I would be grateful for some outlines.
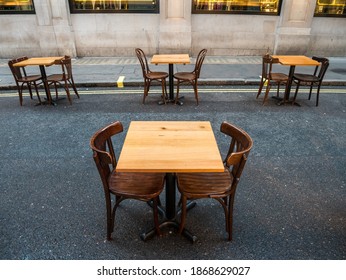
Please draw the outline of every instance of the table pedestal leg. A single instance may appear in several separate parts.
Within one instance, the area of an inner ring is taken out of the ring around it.
[[[292,86],[293,81],[293,77],[295,70],[295,65],[291,65],[290,67],[288,79],[286,89],[285,88],[284,99],[276,96],[271,97],[278,100],[278,101],[277,105],[281,105],[286,103],[290,103],[289,101],[291,88]],[[295,102],[295,105],[299,106],[301,105]]]
[[[177,212],[176,209],[176,179],[175,174],[171,173],[166,173],[166,201],[165,220],[159,225],[161,231],[167,228],[173,228],[177,231],[179,228],[179,223],[176,219]],[[140,236],[143,241],[145,241],[153,237],[156,234],[155,227],[147,232],[141,234]],[[182,234],[188,239],[192,242],[195,242],[198,238],[187,230],[185,228]],[[193,202],[188,204],[187,210],[192,209],[197,203]]]
[[[175,103],[174,90],[174,73],[173,75],[174,70],[173,68],[173,64],[169,64],[169,100],[166,101],[166,103]],[[183,102],[180,100],[184,98],[183,96],[178,98],[177,103],[179,105],[183,105]],[[165,104],[164,103],[163,101],[159,101],[159,105]]]
[[[44,87],[46,95],[46,102],[41,104],[51,104],[55,105],[56,104],[52,103],[52,100],[49,87],[47,81],[47,76],[45,70],[45,66],[43,65],[39,65],[40,70]]]

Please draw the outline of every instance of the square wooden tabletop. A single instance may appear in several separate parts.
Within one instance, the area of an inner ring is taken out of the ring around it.
[[[303,66],[316,66],[320,64],[318,61],[314,60],[313,59],[306,56],[300,55],[274,55],[271,57],[279,59],[280,64],[284,65]]]
[[[57,57],[35,57],[29,58],[25,60],[18,62],[13,65],[16,67],[21,67],[28,66],[41,65],[48,66],[53,65],[57,60],[61,60],[65,57],[64,56],[61,56]]]
[[[224,168],[222,160],[212,128],[210,122],[206,121],[132,121],[128,130],[116,168],[117,172],[164,172],[168,173],[181,172],[223,172]]]
[[[190,62],[190,58],[188,54],[157,54],[152,56],[151,63],[154,64],[189,64]]]

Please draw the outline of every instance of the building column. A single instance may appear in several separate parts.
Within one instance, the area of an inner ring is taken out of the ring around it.
[[[38,35],[41,55],[49,56],[64,55],[76,56],[76,49],[70,16],[68,0],[63,1],[49,0],[34,0],[35,5],[37,24],[39,36]]]
[[[308,54],[309,50],[311,34],[311,27],[314,14],[315,4],[316,6],[316,0],[284,0],[281,9],[281,15],[276,34],[275,46],[273,52],[273,53],[278,54],[300,54],[304,55]]]
[[[159,30],[158,49],[158,53],[191,53],[191,40],[192,36],[191,31],[191,0],[160,0],[160,23]]]

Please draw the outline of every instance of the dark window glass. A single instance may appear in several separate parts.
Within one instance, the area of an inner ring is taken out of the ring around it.
[[[315,16],[340,17],[346,17],[346,0],[317,0],[316,3]]]
[[[280,13],[281,4],[282,0],[226,0],[222,1],[212,0],[192,0],[192,13],[233,13],[256,14],[275,15],[279,15]]]
[[[120,0],[110,1],[78,0],[69,0],[70,3],[71,13],[159,13],[159,0],[144,0],[128,1]]]
[[[0,13],[3,14],[11,14],[18,13],[22,14],[29,13],[35,13],[33,1],[31,0],[20,0],[14,1],[4,0],[0,0]]]

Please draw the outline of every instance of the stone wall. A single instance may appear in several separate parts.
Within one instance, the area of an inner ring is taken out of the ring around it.
[[[70,14],[68,0],[35,0],[36,15],[0,15],[0,58],[8,58],[22,56],[48,56],[52,55],[91,56],[134,56],[134,48],[140,47],[150,55],[156,53],[178,53],[185,52],[195,56],[201,48],[208,48],[208,55],[261,55],[269,49],[272,53],[281,54],[296,54],[332,56],[346,56],[346,18],[313,18],[316,0],[284,0],[280,16],[226,14],[221,15],[191,14],[191,0],[160,0],[160,14]]]

